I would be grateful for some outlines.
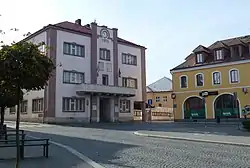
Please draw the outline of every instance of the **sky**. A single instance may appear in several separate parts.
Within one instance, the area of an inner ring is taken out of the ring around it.
[[[78,18],[82,19],[82,24],[92,23],[95,19],[98,24],[107,26],[111,28],[118,28],[118,36],[125,39],[144,46],[147,48],[146,53],[147,85],[165,76],[171,78],[170,70],[184,61],[184,58],[190,54],[194,48],[201,44],[207,46],[218,40],[244,35],[250,35],[250,1],[248,0],[189,0],[93,0],[13,0],[0,0],[0,28],[7,32],[5,35],[0,35],[0,39],[7,41],[20,39],[24,33],[30,32],[32,33],[49,24],[53,24],[64,21],[70,21],[74,22]],[[9,31],[10,28],[19,28],[18,32]]]

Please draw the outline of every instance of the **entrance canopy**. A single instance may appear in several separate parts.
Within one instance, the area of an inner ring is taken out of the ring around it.
[[[92,92],[80,91],[76,91],[76,94],[80,96],[88,95],[99,96],[111,96],[126,97],[133,97],[136,95],[134,94],[123,94],[119,93],[121,94],[114,93],[100,92]]]

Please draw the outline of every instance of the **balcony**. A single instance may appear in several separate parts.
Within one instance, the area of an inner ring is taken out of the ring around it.
[[[122,96],[131,97],[135,96],[136,92],[136,89],[132,88],[123,87],[119,86],[105,85],[93,84],[89,84],[83,83],[78,86],[77,89],[76,93],[79,95],[89,94],[106,95],[113,95]]]

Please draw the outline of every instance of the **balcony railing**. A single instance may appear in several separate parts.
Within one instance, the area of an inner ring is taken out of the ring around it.
[[[78,94],[81,93],[97,93],[112,94],[123,95],[134,96],[136,93],[136,89],[132,88],[123,87],[119,86],[107,85],[93,84],[89,84],[83,83],[78,86],[77,92]]]

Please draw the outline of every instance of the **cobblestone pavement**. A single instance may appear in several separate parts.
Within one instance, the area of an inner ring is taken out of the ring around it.
[[[138,127],[132,126],[135,128],[127,127],[122,129],[113,127],[109,128],[86,128],[74,127],[52,126],[50,127],[40,127],[28,128],[25,130],[30,130],[29,134],[39,137],[47,137],[62,144],[70,146],[100,164],[108,168],[186,168],[213,168],[217,167],[224,168],[248,168],[250,164],[250,148],[244,147],[240,147],[229,145],[223,145],[208,143],[203,143],[162,139],[136,136],[132,133],[138,129]]]

